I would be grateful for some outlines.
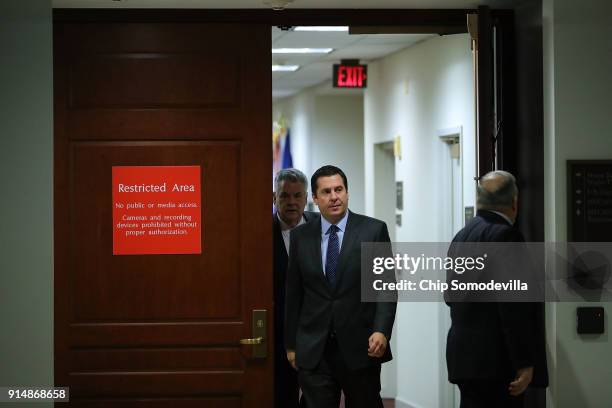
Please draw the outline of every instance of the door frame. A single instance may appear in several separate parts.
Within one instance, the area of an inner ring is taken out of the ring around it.
[[[503,37],[505,49],[512,52],[514,48],[514,39],[510,30],[513,24],[513,12],[509,10],[490,10],[486,8],[472,9],[295,9],[279,11],[261,9],[53,9],[53,23],[209,23],[213,24],[234,23],[244,23],[274,26],[318,25],[373,26],[382,29],[400,26],[408,32],[417,34],[430,33],[443,35],[448,34],[467,33],[467,14],[486,14],[486,20],[481,20],[479,26],[481,41],[489,48],[494,42],[488,30],[495,24],[499,27],[503,26],[507,28]],[[498,133],[495,127],[493,113],[503,116],[503,127],[508,135],[513,135],[509,128],[514,123],[517,113],[515,107],[516,91],[512,91],[501,94],[492,91],[497,87],[513,90],[516,67],[513,63],[513,54],[508,53],[503,56],[497,55],[505,65],[504,75],[494,74],[495,67],[500,67],[489,60],[481,59],[477,75],[479,87],[475,90],[481,101],[476,108],[478,116],[477,125],[478,145],[491,147],[476,152],[480,163],[480,169],[494,168],[496,163],[513,166],[516,147],[516,138],[499,139],[504,146],[496,149],[492,148]],[[486,59],[493,58],[493,53],[486,52]],[[55,361],[56,371],[61,362]],[[478,176],[485,174],[479,171]]]
[[[478,12],[476,9],[292,9],[277,11],[266,9],[67,9],[58,8],[53,10],[53,22],[76,22],[80,23],[107,22],[162,22],[185,23],[193,22],[204,23],[237,23],[264,24],[274,26],[317,25],[392,26],[410,27],[416,33],[433,33],[446,34],[467,32],[466,21],[466,14]]]

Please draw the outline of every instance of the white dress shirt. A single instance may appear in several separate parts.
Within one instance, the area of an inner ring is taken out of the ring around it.
[[[290,233],[292,229],[296,227],[305,223],[306,222],[304,216],[303,216],[295,227],[291,227],[286,223],[283,221],[281,217],[280,217],[277,212],[277,216],[280,222],[281,233],[283,238],[284,244],[288,255],[289,255],[290,237]]]

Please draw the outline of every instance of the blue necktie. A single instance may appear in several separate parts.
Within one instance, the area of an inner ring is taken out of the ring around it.
[[[326,233],[329,235],[328,244],[326,256],[326,260],[325,271],[327,279],[331,287],[335,288],[337,278],[336,273],[336,269],[339,256],[339,241],[337,233],[339,229],[336,225],[331,225]]]

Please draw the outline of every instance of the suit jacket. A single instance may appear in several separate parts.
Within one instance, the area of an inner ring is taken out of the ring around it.
[[[342,356],[349,369],[354,370],[389,361],[392,357],[389,344],[383,358],[372,358],[367,355],[369,337],[375,331],[381,332],[390,340],[395,316],[396,302],[361,302],[361,243],[370,242],[390,242],[389,234],[385,223],[379,220],[349,212],[336,271],[337,281],[334,290],[329,284],[323,271],[321,249],[321,218],[293,230],[291,236],[289,264],[287,275],[285,334],[286,348],[296,351],[296,361],[299,368],[314,369],[321,359],[331,331],[335,334]]]
[[[274,299],[274,318],[276,354],[281,358],[283,362],[287,362],[286,355],[286,350],[284,346],[284,325],[285,303],[285,290],[286,276],[288,261],[288,256],[282,235],[280,222],[276,213],[273,216],[273,247]],[[304,218],[307,223],[312,221],[321,216],[316,212],[304,211]]]
[[[534,376],[531,386],[548,386],[548,377],[546,359],[544,328],[544,308],[542,303],[476,302],[447,302],[450,307],[452,324],[448,334],[446,353],[449,382],[455,383],[473,380],[491,380],[508,381],[514,378],[519,368],[534,366]],[[455,237],[453,242],[525,242],[522,234],[498,214],[488,211],[478,211],[476,215]],[[448,254],[452,256],[457,246],[451,245]]]

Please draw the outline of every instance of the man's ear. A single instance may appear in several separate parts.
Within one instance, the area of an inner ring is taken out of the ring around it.
[[[276,195],[274,191],[273,194],[273,204],[276,205]]]

